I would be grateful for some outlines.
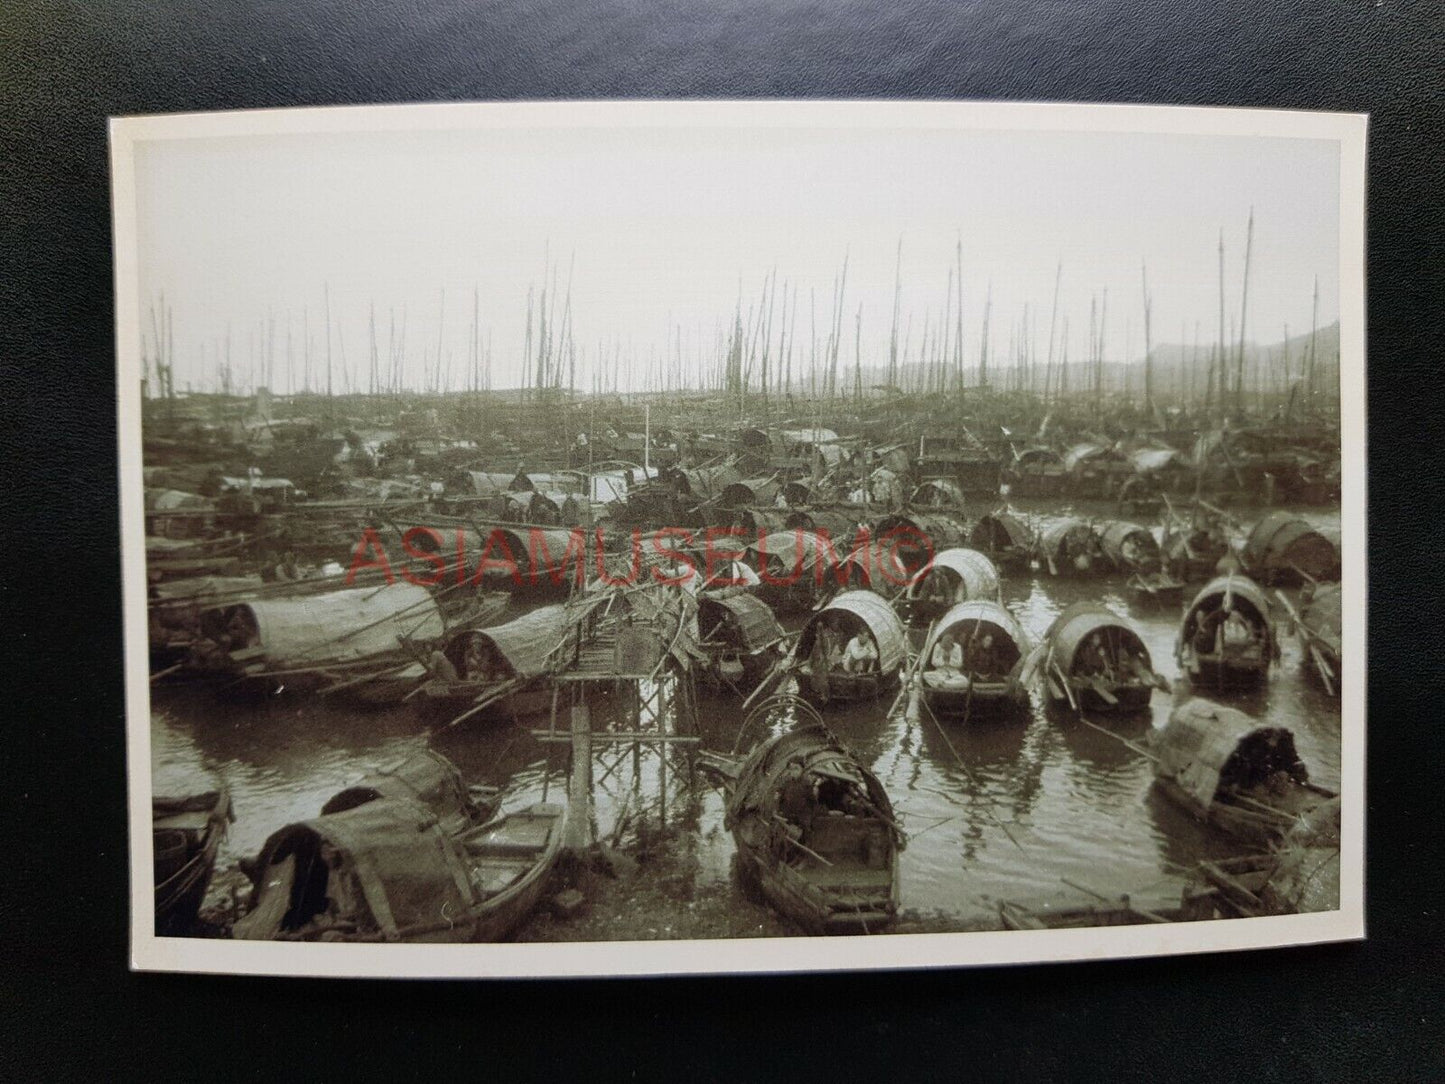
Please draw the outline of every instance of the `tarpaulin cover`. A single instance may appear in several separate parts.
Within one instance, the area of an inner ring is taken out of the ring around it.
[[[1104,524],[1099,530],[1100,543],[1105,554],[1115,566],[1121,569],[1154,568],[1161,562],[1161,554],[1158,542],[1149,530],[1137,524],[1124,521],[1112,521]]]
[[[423,640],[440,638],[444,632],[444,622],[436,602],[427,588],[401,582],[381,587],[356,588],[297,598],[256,599],[246,604],[254,618],[267,662],[273,666],[302,666],[366,659],[399,650],[401,636]]]
[[[1319,588],[1310,602],[1304,607],[1301,618],[1311,633],[1318,637],[1331,652],[1338,656],[1341,651],[1342,623],[1342,592],[1339,585],[1326,585]]]
[[[1263,571],[1296,569],[1317,580],[1327,577],[1339,561],[1335,545],[1306,521],[1285,512],[1274,512],[1262,518],[1251,531],[1246,541],[1242,555],[1249,569]]]
[[[983,516],[973,529],[969,538],[970,545],[977,549],[996,550],[1010,547],[1024,549],[1030,548],[1032,541],[1031,531],[1016,517],[1007,513],[996,513]]]
[[[1066,520],[1052,525],[1044,531],[1041,541],[1044,552],[1059,562],[1069,557],[1101,551],[1099,536],[1093,527],[1081,520]]]
[[[1138,449],[1131,453],[1128,458],[1138,473],[1149,473],[1184,465],[1184,459],[1177,450],[1170,448],[1151,448]]]
[[[908,503],[963,509],[965,502],[964,494],[958,484],[950,479],[939,478],[926,481],[919,485],[910,496]]]
[[[1204,616],[1228,605],[1240,611],[1263,631],[1269,651],[1277,658],[1279,651],[1270,604],[1262,589],[1248,577],[1236,574],[1216,578],[1205,585],[1190,604],[1181,623],[1180,644],[1193,636]]]
[[[546,672],[548,656],[562,643],[571,623],[566,606],[559,604],[542,607],[499,626],[468,633],[490,643],[508,664],[516,676],[526,678],[536,677]]]
[[[475,812],[460,772],[454,764],[440,753],[427,749],[389,766],[380,768],[333,796],[320,810],[323,815],[343,812],[370,801],[386,798],[404,798],[429,809],[438,819],[444,831],[453,834],[472,824]]]
[[[144,496],[146,511],[164,511],[185,510],[208,511],[214,509],[214,504],[202,496],[182,491],[170,489],[146,489]]]
[[[244,919],[237,923],[233,935],[242,938],[271,938],[278,932],[302,926],[317,913],[331,909],[339,918],[353,920],[361,932],[373,930],[392,940],[400,930],[451,920],[463,920],[477,896],[454,848],[429,809],[403,798],[382,798],[346,811],[292,824],[273,834],[263,847],[258,868],[263,882],[269,869],[294,856],[295,875],[291,890],[291,912],[278,930]],[[269,912],[259,906],[252,914],[259,917]]]

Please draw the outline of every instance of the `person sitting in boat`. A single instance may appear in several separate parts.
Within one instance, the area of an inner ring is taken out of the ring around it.
[[[963,648],[952,633],[944,633],[937,641],[930,658],[931,668],[949,676],[957,675],[962,672],[964,660]]]
[[[302,574],[293,551],[287,551],[282,560],[275,568],[274,573],[276,581],[295,581],[302,579]]]
[[[459,681],[459,676],[455,666],[440,649],[432,651],[426,663],[427,669],[433,677],[439,680],[451,683]]]
[[[1222,630],[1223,643],[1227,647],[1242,647],[1252,643],[1254,638],[1253,631],[1249,623],[1239,610],[1231,610],[1223,623]]]
[[[1112,677],[1113,667],[1101,633],[1094,633],[1079,652],[1078,667],[1083,675]]]
[[[986,633],[973,640],[965,654],[966,663],[965,668],[968,673],[985,678],[999,675],[1002,669],[1000,665],[992,633]]]
[[[1221,629],[1228,615],[1223,610],[1216,610],[1201,618],[1194,640],[1194,647],[1197,654],[1202,655],[1211,655],[1216,653],[1221,633]]]
[[[789,763],[785,769],[778,790],[778,812],[783,819],[790,839],[800,840],[811,825],[816,805],[816,798],[812,781],[805,775],[801,764],[796,760]]]
[[[878,651],[867,631],[860,628],[848,642],[843,654],[842,667],[846,673],[864,673],[876,669],[878,660]]]
[[[464,657],[464,667],[467,680],[484,683],[492,683],[498,676],[498,666],[495,654],[479,636],[471,636],[468,641]]]
[[[226,638],[228,642],[228,650],[239,650],[250,646],[253,638],[251,624],[247,619],[243,608],[237,607],[232,613],[226,625]]]

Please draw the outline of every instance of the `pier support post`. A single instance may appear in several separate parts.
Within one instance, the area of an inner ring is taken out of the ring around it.
[[[591,846],[593,817],[592,798],[592,746],[589,708],[585,701],[571,705],[570,713],[572,746],[572,766],[569,787],[569,808],[565,846],[579,853]]]

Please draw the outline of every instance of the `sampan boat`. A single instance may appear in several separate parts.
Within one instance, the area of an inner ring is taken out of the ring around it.
[[[1283,511],[1277,511],[1264,516],[1252,529],[1246,539],[1241,555],[1249,574],[1265,585],[1290,585],[1338,578],[1340,562],[1339,552],[1332,541],[1306,521]]]
[[[403,678],[412,663],[407,642],[440,640],[445,631],[445,617],[433,593],[424,587],[400,581],[389,584],[274,597],[254,597],[241,602],[207,608],[200,615],[200,637],[190,646],[189,667],[200,673],[218,675],[269,690],[360,686],[396,676],[412,687],[417,677]]]
[[[1182,598],[1184,583],[1164,570],[1161,547],[1147,527],[1125,521],[1111,521],[1102,525],[1099,532],[1101,548],[1115,570],[1128,576],[1128,587],[1136,600],[1160,603],[1178,603]]]
[[[1000,589],[999,573],[993,562],[983,553],[963,547],[952,547],[936,554],[932,562],[904,591],[904,603],[910,620],[916,625],[924,625],[941,616],[953,605],[975,599],[998,600]]]
[[[985,714],[1008,713],[1027,705],[1029,696],[1027,685],[1023,678],[1024,660],[1030,649],[1023,629],[1009,611],[995,601],[984,599],[959,603],[940,617],[923,648],[922,698],[936,716],[969,718]],[[962,663],[957,667],[936,665],[935,651],[946,638],[958,647]]]
[[[906,653],[906,631],[900,618],[886,600],[870,590],[853,590],[838,595],[806,623],[794,648],[793,663],[804,696],[817,705],[873,699],[895,683]],[[872,658],[849,659],[850,646],[859,636]]]
[[[1035,542],[1033,534],[1016,516],[1004,511],[985,515],[975,524],[968,537],[968,546],[986,555],[1001,569],[1021,569],[1027,566],[1032,558]]]
[[[707,657],[706,674],[715,685],[732,688],[736,691],[755,686],[780,658],[780,645],[786,636],[771,609],[760,599],[747,593],[711,597],[706,595],[698,599],[698,625],[701,636],[700,647]]]
[[[234,816],[227,789],[221,784],[214,791],[178,798],[158,796],[152,798],[155,902],[155,930],[157,937],[187,934],[194,924],[211,878],[220,845]]]
[[[895,923],[899,904],[898,857],[906,844],[887,795],[877,777],[848,752],[821,723],[813,723],[770,737],[743,757],[704,752],[699,755],[699,767],[721,781],[725,792],[725,826],[733,833],[742,877],[756,886],[775,909],[811,934],[880,932]]]
[[[1081,577],[1100,574],[1107,569],[1107,563],[1098,532],[1084,520],[1070,519],[1055,524],[1045,530],[1039,539],[1039,555],[1051,576]]]
[[[1258,585],[1246,577],[1232,573],[1212,581],[1203,587],[1185,612],[1174,650],[1181,669],[1194,685],[1215,690],[1225,690],[1254,687],[1266,679],[1272,664],[1280,657],[1280,647],[1268,599]]]
[[[1342,597],[1340,585],[1330,584],[1319,587],[1304,605],[1297,626],[1299,642],[1314,674],[1331,694],[1338,696],[1340,692],[1342,642]]]
[[[1177,707],[1153,743],[1155,787],[1202,822],[1235,837],[1258,842],[1271,842],[1283,836],[1299,819],[1336,795],[1310,782],[1309,773],[1297,753],[1291,730],[1263,725],[1241,712],[1203,699],[1193,699]]]
[[[575,622],[561,603],[539,608],[506,623],[488,628],[466,628],[452,633],[441,650],[441,657],[429,660],[430,677],[420,687],[422,702],[432,709],[461,712],[485,705],[479,713],[498,718],[519,717],[548,711],[551,698],[544,680],[550,658],[569,637],[575,637]]]
[[[257,940],[372,942],[440,942],[495,941],[507,938],[539,902],[561,851],[567,813],[565,805],[542,802],[477,824],[484,810],[463,787],[454,766],[432,753],[430,759],[347,789],[327,803],[321,816],[281,828],[267,840],[252,870],[255,885],[251,910],[232,927],[234,938]]]
[[[1050,701],[1085,711],[1126,713],[1147,708],[1154,688],[1168,689],[1168,683],[1152,670],[1152,661],[1142,638],[1126,621],[1102,605],[1083,601],[1069,606],[1057,616],[1043,636],[1040,675]]]

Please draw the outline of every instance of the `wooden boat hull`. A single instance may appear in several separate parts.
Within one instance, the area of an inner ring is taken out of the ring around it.
[[[1128,581],[1128,588],[1134,601],[1165,606],[1176,606],[1182,604],[1186,585],[1181,581],[1169,579],[1156,579],[1136,574]]]
[[[519,816],[551,820],[547,846],[538,862],[519,880],[503,892],[484,901],[473,913],[470,940],[474,942],[495,942],[507,939],[535,909],[548,885],[550,876],[560,855],[568,808],[564,805],[545,806],[536,805],[507,819],[512,820]]]
[[[734,836],[739,877],[778,912],[810,934],[875,933],[894,923],[898,909],[898,854],[907,845],[882,784],[818,722],[779,733],[760,743],[744,757],[702,753],[698,766],[724,783],[727,809],[724,825]]]
[[[430,681],[423,686],[417,700],[428,715],[450,719],[467,711],[474,705],[485,690],[474,683],[461,682],[449,683]],[[550,713],[552,698],[549,688],[538,686],[520,689],[500,697],[475,714],[473,718],[502,720]]]
[[[943,687],[928,684],[925,679],[922,692],[923,700],[938,718],[991,717],[1014,714],[1026,708],[1028,701],[1028,690],[1016,682],[971,682],[969,686]]]
[[[897,685],[898,677],[896,673],[884,675],[876,671],[865,673],[830,673],[825,682],[815,682],[805,668],[799,675],[799,686],[804,698],[821,709],[833,704],[854,703],[880,699]]]
[[[1195,657],[1185,659],[1184,670],[1192,686],[1199,688],[1217,691],[1244,690],[1256,688],[1267,680],[1269,667],[1268,661],[1231,661],[1209,656]]]
[[[1284,817],[1216,799],[1206,808],[1172,779],[1160,777],[1154,780],[1159,792],[1189,812],[1196,820],[1236,839],[1255,844],[1270,844],[1280,840],[1292,822],[1292,817]],[[1308,783],[1298,785],[1296,792],[1287,802],[1282,802],[1294,816],[1303,816],[1310,809],[1334,797],[1334,793]]]
[[[1114,698],[1112,702],[1087,683],[1075,687],[1074,694],[1080,710],[1102,714],[1131,714],[1147,709],[1150,705],[1153,687],[1148,685],[1112,685],[1108,687],[1110,695]],[[1051,703],[1060,706],[1072,706],[1068,697],[1057,685],[1057,679],[1049,681],[1049,699]]]
[[[217,792],[211,809],[167,816],[153,809],[153,834],[156,850],[158,879],[155,888],[155,931],[157,936],[185,935],[194,926],[212,876],[218,851],[233,815],[228,794],[224,788]],[[179,826],[178,817],[198,817],[204,815],[206,825],[193,831],[199,837],[190,843],[185,860],[175,869],[163,869],[162,849],[169,842],[179,842],[172,833],[192,834],[190,830]]]
[[[840,903],[838,898],[822,891],[817,884],[805,879],[790,867],[761,861],[747,844],[743,833],[735,831],[734,836],[743,875],[755,885],[774,909],[811,935],[844,935],[882,932],[896,923],[898,904],[898,860],[895,852],[890,869],[878,872],[887,878],[887,903],[882,907],[850,909]]]
[[[543,896],[562,850],[568,813],[566,805],[540,803],[452,836],[429,809],[407,799],[381,797],[287,827],[272,836],[258,861],[252,911],[236,923],[232,935],[238,938],[361,943],[449,943],[505,940],[525,919]],[[326,876],[299,878],[296,869],[315,870],[319,861]],[[327,845],[340,857],[333,861],[320,860]]]
[[[1003,927],[1008,930],[1064,929],[1153,924],[1161,918],[1171,921],[1186,921],[1188,917],[1184,908],[1165,906],[1148,908],[1147,912],[1122,901],[1118,904],[1078,905],[1062,908],[1030,908],[1015,902],[1005,901],[999,905],[999,915]]]

